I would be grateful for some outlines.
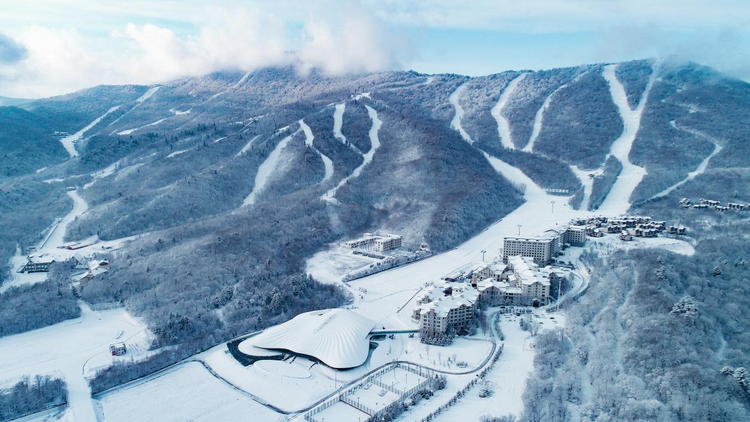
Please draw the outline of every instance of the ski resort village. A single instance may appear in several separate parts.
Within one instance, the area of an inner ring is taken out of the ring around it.
[[[0,397],[11,397],[0,418],[25,422],[228,421],[278,422],[483,421],[697,420],[655,417],[659,407],[637,371],[659,370],[659,397],[671,396],[670,382],[688,385],[699,365],[674,380],[665,367],[697,357],[728,368],[713,373],[727,396],[741,390],[742,329],[683,338],[678,346],[699,345],[704,348],[655,363],[673,344],[648,349],[670,333],[702,329],[712,322],[694,302],[704,295],[720,305],[739,296],[721,275],[744,270],[745,258],[701,253],[734,253],[743,247],[700,246],[711,231],[739,243],[749,209],[738,170],[722,165],[717,177],[711,165],[728,142],[707,134],[690,136],[676,148],[644,145],[641,137],[668,116],[658,130],[675,131],[694,115],[681,78],[707,70],[674,70],[657,60],[539,71],[508,72],[482,78],[397,72],[329,79],[314,72],[306,79],[288,68],[219,74],[150,86],[129,86],[87,99],[97,105],[68,124],[58,122],[46,132],[64,158],[24,174],[32,188],[0,191],[0,200],[36,200],[3,217],[2,229],[20,228],[3,241],[7,273],[0,287],[0,367]],[[586,122],[597,130],[584,142],[575,137],[584,125],[565,121],[570,111],[590,97],[599,102],[581,114],[609,113]],[[709,269],[696,288],[677,290],[680,271],[695,264]],[[620,399],[638,403],[638,412],[598,418],[593,415]],[[676,154],[694,143],[677,170],[650,162],[653,155]],[[711,176],[738,193],[715,197],[694,181]],[[640,321],[641,311],[617,308],[624,303],[658,312],[652,326]],[[705,391],[697,387],[680,404],[700,401]],[[559,418],[550,418],[552,398],[562,403]],[[631,326],[651,339],[646,345],[627,331]],[[631,293],[642,276],[649,293]],[[734,303],[720,315],[743,313]],[[637,370],[619,363],[638,358]],[[607,387],[617,381],[628,394]],[[722,296],[711,296],[712,286],[723,289]]]

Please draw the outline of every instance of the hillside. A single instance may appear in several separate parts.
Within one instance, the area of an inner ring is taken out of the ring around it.
[[[398,72],[331,78],[315,73],[303,78],[288,68],[264,69],[246,73],[217,73],[153,86],[98,87],[65,96],[0,109],[0,135],[4,153],[0,191],[15,198],[3,212],[22,220],[24,209],[35,208],[32,220],[3,233],[1,262],[7,262],[16,247],[29,246],[69,202],[64,187],[75,186],[90,208],[67,227],[67,240],[97,236],[105,241],[140,236],[113,256],[111,273],[82,289],[83,298],[90,302],[119,302],[146,319],[161,344],[210,343],[290,318],[300,311],[344,303],[343,293],[330,293],[304,274],[304,260],[330,243],[367,231],[380,230],[402,233],[409,248],[426,242],[436,252],[453,248],[520,206],[529,190],[554,189],[562,206],[574,192],[586,204],[611,208],[615,195],[627,205],[646,200],[684,179],[720,145],[722,149],[707,163],[707,172],[733,172],[745,179],[748,163],[746,122],[750,111],[750,86],[689,62],[680,64],[649,60],[612,65],[594,65],[534,72],[509,72],[478,78]],[[728,192],[716,182],[718,198],[750,202],[745,183]],[[91,126],[66,146],[51,134],[55,131],[76,132]],[[643,169],[643,182],[624,187],[617,176],[637,174]],[[629,108],[636,121],[623,120],[622,102]],[[615,81],[624,91],[624,99],[613,96]],[[631,147],[623,132],[635,126]],[[606,174],[592,182],[587,174]]]

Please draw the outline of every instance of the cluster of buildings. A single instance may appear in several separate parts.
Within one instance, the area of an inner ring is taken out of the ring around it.
[[[616,218],[596,217],[573,220],[571,223],[585,226],[586,235],[592,237],[602,237],[605,233],[612,234],[618,234],[623,241],[631,241],[635,237],[643,237],[645,238],[658,237],[659,233],[665,232],[676,235],[685,235],[687,231],[685,227],[671,226],[667,227],[666,222],[662,221],[655,221],[647,216],[621,216]]]
[[[727,205],[723,205],[720,201],[704,199],[703,198],[699,199],[698,203],[692,203],[688,198],[682,198],[679,203],[682,206],[686,208],[699,209],[713,209],[722,212],[726,212],[731,210],[742,211],[750,211],[750,204],[734,203],[727,203]]]
[[[385,234],[381,235],[369,233],[365,233],[362,238],[351,240],[344,243],[345,248],[381,252],[385,252],[391,250],[400,248],[402,244],[402,236],[394,234]]]
[[[419,323],[420,332],[422,340],[446,333],[451,326],[456,330],[467,327],[471,323],[475,310],[480,303],[489,306],[542,306],[549,303],[551,286],[567,276],[566,272],[562,270],[539,266],[532,257],[512,256],[507,258],[508,264],[500,263],[482,264],[474,268],[463,282],[450,281],[429,286],[416,297],[416,305],[412,313],[412,320]]]
[[[68,259],[61,258],[53,254],[46,253],[28,254],[26,264],[18,270],[19,273],[30,273],[49,272],[52,265],[56,262],[64,262],[69,264],[73,269],[72,281],[76,281],[85,283],[104,273],[109,272],[109,262],[105,260],[88,259],[79,253]]]
[[[549,264],[562,250],[568,246],[583,246],[586,241],[586,232],[585,227],[577,226],[570,226],[566,225],[561,227],[545,231],[542,236],[524,237],[505,237],[503,245],[503,262],[508,263],[509,257],[515,256],[530,257],[538,265],[543,266]]]

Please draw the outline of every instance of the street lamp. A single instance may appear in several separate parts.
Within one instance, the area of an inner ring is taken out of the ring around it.
[[[485,256],[486,250],[481,250],[482,256],[482,260],[484,263],[485,259]]]
[[[552,213],[554,213],[554,207],[555,201],[551,201],[552,207]]]
[[[521,230],[522,225],[520,224],[517,225],[518,229],[518,236],[520,236]]]

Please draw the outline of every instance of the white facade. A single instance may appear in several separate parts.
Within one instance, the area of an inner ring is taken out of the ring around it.
[[[365,233],[362,238],[351,240],[344,243],[344,246],[350,249],[356,249],[373,250],[379,252],[384,252],[401,247],[402,243],[402,236],[393,234],[377,235],[370,233]]]

